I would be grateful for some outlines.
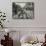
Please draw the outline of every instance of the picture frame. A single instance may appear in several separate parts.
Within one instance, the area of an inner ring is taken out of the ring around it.
[[[12,2],[12,18],[15,19],[34,19],[34,2]]]

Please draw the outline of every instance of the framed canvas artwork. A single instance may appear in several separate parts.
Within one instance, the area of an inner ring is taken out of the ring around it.
[[[12,18],[15,19],[34,19],[34,2],[12,2]]]

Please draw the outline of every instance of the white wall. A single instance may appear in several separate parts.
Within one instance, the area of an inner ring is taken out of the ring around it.
[[[39,32],[39,31],[45,31],[44,33],[46,33],[46,0],[0,0],[0,10],[1,10],[6,13],[6,16],[7,16],[7,21],[5,22],[5,27],[8,27],[8,29],[11,29],[12,32],[14,30],[14,31],[20,31],[20,36],[22,36],[22,35],[27,34],[27,33],[30,34],[31,33],[31,31],[38,31]],[[12,19],[12,3],[13,1],[17,2],[17,1],[23,1],[24,2],[25,1],[26,2],[26,1],[29,1],[29,2],[34,2],[35,6],[34,8],[35,9],[34,12],[35,12],[34,16],[36,17],[33,20],[29,19],[29,20],[17,20],[15,19],[16,20]],[[16,32],[16,35],[18,39],[18,36]],[[0,29],[0,31],[2,31],[2,29]],[[23,27],[25,27],[23,28]],[[10,28],[9,28],[10,27]],[[13,28],[12,27],[13,27]],[[21,28],[20,28],[21,27]],[[36,32],[37,33],[37,32]]]
[[[45,3],[46,5],[46,0],[0,0],[0,10],[4,12],[5,12],[7,17],[6,16],[7,19],[4,25],[4,26],[9,28],[9,26],[11,30],[12,29],[20,31],[29,31],[27,30],[32,31],[46,31],[46,7]],[[12,19],[12,2],[19,2],[17,1],[23,2],[21,1],[25,2],[29,1],[27,2],[34,2],[35,7],[34,5],[34,7],[35,11],[34,9],[35,14],[34,15],[35,17],[32,21],[31,19],[27,20],[18,20],[14,19],[16,20]],[[14,28],[11,28],[12,27]],[[17,27],[18,27],[18,28],[17,29]],[[20,27],[22,28],[19,28]],[[23,29],[23,27],[24,27],[24,28]],[[27,29],[27,27],[28,27],[28,28]],[[30,29],[30,27],[31,27],[31,28]]]
[[[45,3],[46,5],[46,0],[0,0],[0,10],[3,10],[1,11],[6,12],[7,20],[7,22],[5,22],[5,26],[8,27],[46,27],[46,7]],[[35,17],[32,21],[31,19],[27,20],[18,20],[14,19],[16,20],[12,19],[12,2],[17,2],[18,1],[23,2],[21,1],[25,2],[29,1],[27,2],[34,2],[35,6],[34,7],[35,11],[34,9],[35,14],[34,15]]]

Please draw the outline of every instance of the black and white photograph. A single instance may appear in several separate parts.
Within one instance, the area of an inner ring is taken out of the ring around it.
[[[15,19],[34,19],[34,2],[12,2],[12,18]]]

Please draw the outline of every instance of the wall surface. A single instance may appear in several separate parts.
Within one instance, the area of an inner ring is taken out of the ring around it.
[[[46,27],[46,7],[45,3],[46,5],[46,0],[0,0],[0,10],[1,10],[6,13],[7,19],[4,25],[6,26],[4,27]],[[35,18],[34,19],[22,20],[12,19],[12,2],[19,2],[17,1],[22,2],[34,2],[34,14]]]
[[[44,33],[46,33],[46,5],[45,4],[46,4],[46,0],[0,0],[0,9],[2,11],[5,12],[7,17],[6,17],[7,19],[6,22],[4,23],[4,25],[7,28],[8,27],[8,29],[10,29],[10,31],[21,31],[19,32],[20,33],[20,37],[28,33],[28,34],[31,34],[32,33],[32,30],[34,32],[34,31],[38,31],[39,32],[39,31],[45,31]],[[17,2],[20,1],[20,2],[34,2],[34,16],[36,17],[34,19],[28,19],[28,20],[17,20],[17,19],[12,19],[12,2]],[[16,35],[15,34],[16,38],[14,38],[18,40],[17,38],[18,38],[19,36],[18,36],[19,34],[17,35],[17,32]],[[20,45],[19,43],[16,43],[17,46]],[[2,29],[0,28],[0,31],[2,31]],[[35,32],[36,34],[37,32]],[[5,29],[5,28],[4,28]],[[3,30],[4,31],[4,30]],[[43,33],[43,32],[42,33]],[[14,37],[14,36],[13,36]],[[17,41],[18,42],[18,41]],[[14,42],[15,43],[15,42]]]
[[[5,27],[8,27],[8,29],[12,29],[20,31],[46,31],[46,7],[45,3],[46,5],[46,0],[0,0],[0,11],[1,11],[5,12],[7,17],[6,16],[7,19],[5,23],[4,24]],[[12,2],[19,2],[17,1],[22,2],[34,2],[34,11],[35,15],[34,13],[35,18],[32,20],[33,19],[23,20],[12,19]],[[1,30],[1,29],[0,28],[0,30]]]

